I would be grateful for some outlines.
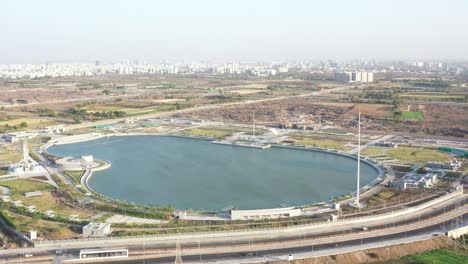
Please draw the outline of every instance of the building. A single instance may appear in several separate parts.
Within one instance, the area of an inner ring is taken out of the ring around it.
[[[302,213],[302,209],[295,207],[287,207],[285,208],[259,209],[257,210],[231,210],[231,220],[249,220],[270,219],[300,216]]]
[[[427,168],[434,169],[439,169],[443,170],[456,171],[460,166],[461,168],[461,161],[455,160],[453,160],[449,162],[435,162],[437,161],[428,162],[426,165]]]
[[[368,72],[354,71],[352,72],[339,72],[335,73],[335,81],[339,82],[358,83],[370,83],[374,82],[374,76],[373,72]]]
[[[85,167],[92,167],[94,164],[94,159],[92,155],[85,155],[81,157],[81,164]]]
[[[432,186],[438,182],[438,177],[436,173],[417,174],[413,173],[408,173],[408,174],[402,177],[401,179],[390,182],[390,187],[392,188],[401,189],[403,190],[407,188],[431,188]]]
[[[32,240],[37,239],[37,231],[34,230],[30,230],[29,233],[29,238]]]
[[[398,147],[398,143],[388,142],[390,141],[385,141],[383,142],[378,142],[373,145],[376,146],[383,147],[392,148],[396,148]]]
[[[50,134],[57,133],[61,133],[65,131],[65,125],[61,124],[61,125],[50,126],[46,127],[41,131],[44,133]]]
[[[94,223],[92,222],[83,227],[82,232],[83,236],[86,237],[104,237],[108,235],[112,232],[111,228],[111,224],[107,223]]]
[[[7,134],[2,136],[2,140],[6,142],[13,143],[20,141],[18,140],[31,139],[35,137],[38,136],[38,133],[32,132],[27,132],[21,131],[23,132],[19,132]]]

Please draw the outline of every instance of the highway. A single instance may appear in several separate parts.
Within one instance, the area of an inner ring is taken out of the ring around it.
[[[444,232],[451,228],[455,227],[454,223],[466,225],[466,218],[468,211],[468,197],[464,194],[461,199],[451,200],[449,204],[437,208],[407,219],[394,221],[390,224],[372,225],[366,226],[369,230],[343,229],[335,228],[326,232],[286,235],[260,239],[230,239],[223,241],[188,241],[181,244],[183,250],[184,260],[198,259],[202,255],[205,261],[212,259],[228,259],[234,257],[238,260],[252,254],[261,256],[274,254],[278,255],[289,252],[299,253],[304,252],[310,252],[313,246],[314,254],[326,250],[334,249],[345,250],[349,247],[370,245],[377,241],[388,242],[395,239],[394,243],[401,243],[400,239],[423,236],[436,232]],[[175,242],[171,241],[162,244],[149,241],[129,247],[132,257],[123,263],[137,263],[133,262],[145,258],[155,259],[149,263],[164,263],[173,261]],[[0,251],[0,258],[16,259],[19,253],[26,252],[32,252],[36,260],[43,258],[53,259],[56,248],[31,248],[12,251]],[[66,250],[68,254],[76,256],[79,248],[71,248]],[[105,247],[116,246],[109,244]],[[459,219],[465,219],[463,223]]]
[[[454,227],[458,224],[456,219],[447,221],[441,223],[411,231],[392,234],[384,236],[367,238],[358,238],[351,240],[335,243],[335,242],[281,249],[254,251],[249,250],[240,252],[230,253],[204,255],[198,254],[182,255],[184,263],[206,263],[210,262],[217,263],[257,263],[266,261],[281,260],[286,260],[289,254],[293,255],[296,259],[301,258],[307,258],[345,253],[372,248],[382,247],[424,240],[443,234],[447,229],[447,227]],[[174,263],[174,256],[169,257],[155,258],[150,257],[144,259],[144,263]],[[142,259],[130,259],[128,260],[116,261],[112,263],[130,264],[142,263]],[[468,225],[467,213],[464,217],[463,225]]]

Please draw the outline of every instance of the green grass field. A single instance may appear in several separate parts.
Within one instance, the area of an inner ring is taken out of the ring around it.
[[[403,119],[412,120],[416,120],[420,121],[424,120],[424,116],[422,112],[418,111],[404,111],[402,112],[401,113],[401,118]]]
[[[406,98],[425,99],[464,99],[464,96],[460,95],[456,95],[438,94],[403,94],[399,96],[402,97]]]
[[[15,131],[29,129],[34,129],[43,128],[47,126],[55,125],[57,123],[54,121],[50,120],[41,118],[27,117],[20,117],[18,118],[12,119],[10,120],[0,121],[0,127],[8,127],[6,126],[12,127],[16,126],[19,128],[10,130],[11,131]],[[26,128],[20,128],[19,125],[24,122],[28,124]]]
[[[93,105],[89,105],[80,107],[88,112],[109,112],[120,111],[125,112],[129,116],[135,116],[147,114],[176,110],[178,105],[174,104],[166,104],[152,105],[139,102],[119,102],[121,103],[105,104]]]
[[[443,162],[448,161],[452,158],[450,156],[444,153],[437,150],[420,148],[412,147],[401,146],[397,148],[388,149],[385,154],[390,157],[401,161],[408,164],[421,163],[425,163],[429,161],[436,161]]]
[[[406,257],[409,261],[413,261],[417,263],[426,264],[464,264],[468,263],[468,255],[464,255],[464,254],[449,250],[436,250],[428,252],[420,254],[413,255]]]
[[[23,195],[17,194],[13,195],[12,199],[22,201],[24,205],[28,205],[28,206],[32,205],[36,207],[36,209],[43,212],[48,210],[52,210],[58,215],[67,216],[76,214],[81,218],[83,218],[91,216],[91,213],[85,210],[77,210],[69,207],[62,203],[49,191],[45,191],[39,196],[27,197]]]
[[[75,183],[80,184],[81,179],[84,173],[83,169],[78,171],[64,171],[64,173],[72,179]]]
[[[54,187],[50,184],[38,181],[26,179],[16,179],[18,180],[2,181],[1,180],[0,185],[11,189],[13,193],[17,193],[22,194],[26,192],[41,191],[45,191],[52,190]]]
[[[224,138],[233,134],[230,131],[217,129],[207,128],[197,128],[193,129],[185,130],[183,133],[197,136],[208,137],[220,139]]]
[[[334,149],[338,149],[342,147],[345,143],[341,141],[332,140],[320,139],[304,138],[302,139],[297,141],[297,143],[301,145],[318,147],[325,148]]]
[[[12,219],[15,224],[18,228],[20,232],[26,233],[30,230],[35,230],[38,232],[38,236],[43,236],[49,239],[64,239],[72,237],[78,235],[71,230],[65,225],[54,222],[36,219],[29,217],[23,216],[9,211],[5,211],[9,218]]]

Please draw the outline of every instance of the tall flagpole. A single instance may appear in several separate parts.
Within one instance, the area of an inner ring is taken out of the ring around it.
[[[359,197],[360,195],[360,160],[361,142],[361,114],[359,110],[358,123],[358,157],[357,162],[358,160],[357,167],[357,187],[356,198],[355,203],[358,208],[360,205]]]

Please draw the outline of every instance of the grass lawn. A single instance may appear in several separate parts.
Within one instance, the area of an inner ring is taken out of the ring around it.
[[[14,147],[12,147],[8,149],[6,148],[1,148],[0,151],[0,161],[9,161],[13,163],[19,162],[21,159],[21,153]]]
[[[401,117],[402,119],[413,120],[421,121],[424,120],[424,116],[422,112],[420,111],[405,111],[401,112]]]
[[[231,131],[217,129],[203,128],[196,128],[194,129],[190,129],[183,131],[184,134],[188,134],[198,136],[208,137],[220,139],[224,138],[233,134],[232,133]]]
[[[12,127],[13,126],[19,126],[22,122],[26,122],[28,126],[24,129],[32,129],[41,128],[52,125],[56,124],[56,122],[51,120],[39,118],[21,117],[20,118],[12,119],[13,120],[0,121],[0,127],[8,126]]]
[[[37,219],[35,219],[21,215],[15,214],[9,211],[4,211],[13,221],[20,231],[24,233],[28,233],[30,229],[31,230],[35,230],[38,232],[38,236],[44,236],[49,239],[64,239],[73,237],[77,235],[76,233],[69,229],[66,225],[48,221]]]
[[[72,179],[75,183],[79,184],[81,180],[82,175],[83,177],[84,171],[82,170],[78,170],[80,171],[64,171],[64,173]]]
[[[381,205],[388,202],[392,202],[394,198],[400,196],[400,194],[398,191],[394,190],[384,190],[370,197],[366,200],[366,202],[369,206],[376,205]]]
[[[344,145],[345,143],[340,141],[323,139],[316,139],[308,138],[304,138],[302,139],[297,141],[297,144],[303,145],[310,146],[325,148],[334,149],[338,149]]]
[[[371,146],[361,151],[361,154],[367,156],[373,156],[380,155],[384,155],[385,153],[389,148],[375,146]]]
[[[420,254],[409,256],[405,258],[416,263],[426,264],[424,263],[431,264],[435,263],[438,264],[446,263],[449,264],[464,264],[468,263],[468,255],[464,255],[464,254],[449,250],[436,250]]]
[[[80,218],[84,218],[88,217],[92,215],[91,213],[80,210],[76,210],[67,206],[62,203],[49,191],[44,192],[39,196],[27,197],[23,195],[17,194],[13,195],[13,200],[18,200],[22,201],[24,205],[30,206],[31,205],[35,206],[38,211],[44,212],[48,210],[53,210],[57,215],[67,216],[77,214]]]
[[[169,111],[178,109],[176,104],[169,104],[151,105],[143,103],[136,102],[136,104],[130,104],[124,102],[120,103],[105,105],[88,105],[81,108],[91,112],[109,112],[120,111],[124,112],[129,116],[135,116],[139,115],[155,113]]]
[[[54,187],[50,184],[38,181],[26,179],[15,179],[17,180],[0,181],[0,185],[11,189],[13,193],[22,194],[26,192],[41,191],[48,191],[53,189]]]
[[[452,158],[450,156],[444,153],[437,150],[420,148],[412,147],[401,146],[397,148],[387,149],[386,155],[390,157],[401,161],[404,163],[408,164],[421,163],[425,163],[429,161],[436,161],[443,162],[448,161]]]
[[[425,99],[464,99],[464,96],[460,95],[455,95],[437,94],[403,94],[399,96],[402,97],[410,98]]]

